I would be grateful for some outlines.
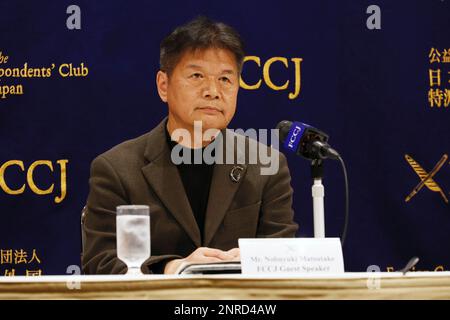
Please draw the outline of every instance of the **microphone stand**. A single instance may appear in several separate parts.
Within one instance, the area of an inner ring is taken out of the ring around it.
[[[314,238],[325,238],[325,228],[324,205],[324,198],[325,192],[324,187],[322,183],[323,173],[323,161],[320,159],[314,159],[311,163],[311,173],[314,183],[312,187],[313,208],[314,228]]]

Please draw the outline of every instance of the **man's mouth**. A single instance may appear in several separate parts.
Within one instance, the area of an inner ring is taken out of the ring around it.
[[[212,114],[221,113],[222,111],[222,110],[216,107],[212,106],[204,106],[206,107],[202,107],[196,108],[199,110],[208,114]]]

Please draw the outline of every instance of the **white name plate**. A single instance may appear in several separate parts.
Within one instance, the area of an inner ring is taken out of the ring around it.
[[[341,244],[339,238],[259,238],[257,239],[239,239],[239,244],[241,260],[242,274],[282,274],[327,273],[344,273],[344,265]]]

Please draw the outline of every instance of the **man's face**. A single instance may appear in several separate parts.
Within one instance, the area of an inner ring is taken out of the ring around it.
[[[224,49],[211,48],[203,50],[189,51],[185,52],[172,72],[170,76],[160,71],[157,77],[158,91],[162,100],[168,103],[169,113],[169,131],[179,128],[193,129],[194,121],[202,121],[203,130],[212,128],[219,129],[225,128],[231,120],[235,113],[239,83],[239,74],[235,58],[232,52]]]

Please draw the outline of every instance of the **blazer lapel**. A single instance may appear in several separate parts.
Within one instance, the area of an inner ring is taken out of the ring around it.
[[[147,181],[151,186],[159,198],[183,228],[198,248],[201,246],[201,234],[194,216],[177,168],[171,161],[170,156],[170,150],[166,142],[165,129],[165,120],[149,134],[145,157],[151,162],[143,167],[142,171]]]
[[[225,164],[226,160],[224,154],[226,154],[226,147],[227,143],[223,143],[223,146],[217,148],[220,153],[219,160],[221,156],[224,164],[215,164],[211,184],[205,220],[204,241],[203,245],[208,246],[222,222],[234,196],[238,189],[247,169],[247,165],[245,163],[245,151],[239,148],[234,148],[236,164]],[[236,182],[231,179],[231,171],[239,166],[240,175],[240,179]],[[234,134],[230,133],[228,130],[224,130],[226,137],[226,141],[231,138],[234,138]]]

